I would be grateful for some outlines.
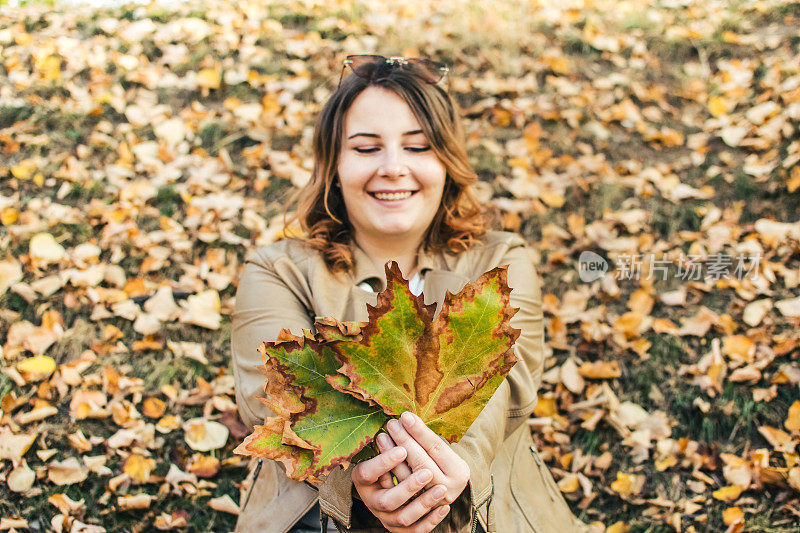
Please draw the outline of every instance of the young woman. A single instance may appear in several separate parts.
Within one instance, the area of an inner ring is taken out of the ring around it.
[[[256,350],[262,341],[274,340],[282,327],[297,333],[312,327],[315,317],[331,316],[344,321],[367,320],[367,306],[385,286],[384,262],[395,260],[417,294],[424,290],[425,303],[441,302],[446,291],[455,292],[495,266],[507,265],[512,305],[520,309],[510,323],[522,332],[514,347],[519,361],[459,443],[448,444],[411,413],[405,413],[378,438],[379,456],[330,474],[322,485],[313,486],[288,479],[280,465],[265,459],[252,468],[236,531],[318,531],[333,524],[342,531],[426,532],[431,531],[566,532],[583,530],[583,525],[574,517],[534,447],[526,421],[535,406],[543,362],[543,323],[540,282],[524,241],[517,234],[488,231],[471,189],[476,179],[468,163],[460,118],[451,97],[438,84],[447,68],[431,61],[351,55],[346,63],[353,68],[323,108],[314,131],[314,172],[299,201],[298,218],[308,237],[301,240],[288,239],[253,251],[248,257],[240,279],[233,318],[232,355],[239,413],[250,428],[271,414],[257,398],[262,392],[261,356]]]

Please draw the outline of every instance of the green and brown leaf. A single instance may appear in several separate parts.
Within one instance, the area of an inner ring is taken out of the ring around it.
[[[319,331],[326,339],[340,341],[331,343],[336,356],[344,365],[338,371],[351,379],[347,386],[333,385],[340,389],[381,406],[388,415],[398,416],[405,410],[415,412],[437,433],[451,442],[459,440],[480,412],[516,361],[512,346],[521,331],[509,326],[509,319],[518,311],[509,305],[510,290],[507,284],[507,267],[498,267],[486,273],[473,283],[467,284],[456,296],[448,293],[438,316],[433,320],[434,305],[425,306],[420,298],[412,294],[396,263],[386,267],[387,289],[379,295],[376,307],[369,306],[369,322],[361,331],[360,340],[344,340],[338,330],[329,326],[320,326]]]
[[[509,304],[510,289],[507,283],[507,266],[495,268],[465,286],[457,295],[447,294],[438,317],[433,317],[434,305],[424,305],[422,296],[412,294],[396,263],[386,266],[387,289],[378,295],[377,307],[368,306],[369,320],[366,324],[341,323],[327,317],[316,323],[317,335],[295,336],[283,329],[275,342],[264,342],[260,347],[267,379],[264,387],[267,397],[261,400],[278,416],[269,419],[242,443],[234,452],[274,459],[285,465],[287,475],[295,479],[316,482],[338,465],[346,467],[373,438],[390,417],[409,410],[419,414],[429,427],[451,442],[459,440],[481,411],[516,361],[512,346],[521,331],[510,327],[509,320],[518,311]]]

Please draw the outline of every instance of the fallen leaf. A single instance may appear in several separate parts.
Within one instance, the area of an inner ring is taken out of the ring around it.
[[[767,312],[773,307],[773,303],[771,299],[762,299],[750,303],[745,306],[743,313],[743,321],[749,326],[754,327],[760,324]]]
[[[202,418],[194,418],[186,421],[183,426],[185,433],[185,439],[190,448],[197,451],[209,451],[221,448],[226,444],[229,433],[227,428],[221,424]]]
[[[800,400],[796,400],[790,407],[788,411],[787,418],[784,423],[784,426],[791,432],[796,432],[800,431]]]
[[[186,310],[180,318],[180,322],[192,324],[209,329],[219,329],[221,321],[219,296],[216,290],[208,290],[196,295],[189,297],[186,302],[181,302]]]
[[[82,482],[87,478],[89,470],[86,466],[82,464],[75,457],[71,457],[63,461],[54,461],[49,464],[47,474],[49,480],[57,485],[70,485]]]
[[[723,519],[724,524],[729,526],[740,521],[744,521],[744,515],[742,511],[739,507],[730,507],[725,509],[722,513]]]
[[[56,364],[52,357],[46,356],[35,356],[26,359],[17,364],[17,369],[22,375],[27,382],[34,382],[43,380],[50,376],[56,369]]]
[[[21,266],[19,262],[12,258],[7,258],[0,262],[0,296],[2,296],[8,289],[10,287],[21,280],[23,276]]]
[[[645,480],[645,475],[631,474],[623,472],[617,472],[617,476],[616,480],[612,482],[610,488],[621,496],[626,497],[639,494],[644,486]]]
[[[144,415],[150,418],[159,418],[163,416],[166,410],[166,405],[164,401],[154,397],[149,397],[144,400],[142,407],[142,411]]]
[[[715,499],[726,502],[726,503],[730,503],[738,499],[744,489],[740,486],[736,485],[729,485],[720,488],[712,493],[712,495]]]
[[[226,494],[226,495],[209,500],[208,506],[217,511],[238,515],[240,512],[239,506],[234,502],[230,496]]]
[[[25,492],[31,488],[36,478],[35,472],[28,467],[25,461],[22,461],[22,463],[11,471],[8,475],[6,480],[9,490],[16,492]]]
[[[618,361],[612,361],[608,362],[604,361],[597,361],[591,362],[582,363],[577,372],[584,378],[597,379],[609,379],[616,378],[621,376],[621,371]]]
[[[156,465],[155,460],[135,454],[131,454],[125,461],[123,465],[122,471],[128,475],[133,482],[140,483],[147,483],[149,480],[151,472],[155,469]]]
[[[213,477],[219,473],[220,469],[220,461],[215,457],[209,455],[195,454],[188,469],[193,474],[202,478],[208,478]]]
[[[148,509],[154,499],[153,496],[146,494],[139,494],[135,495],[131,495],[121,496],[117,498],[117,504],[120,509],[125,510],[135,510]]]
[[[4,426],[0,428],[0,460],[9,460],[15,466],[19,465],[24,455],[30,448],[37,438],[37,434],[15,434],[7,427]]]
[[[38,262],[45,265],[59,261],[65,257],[65,250],[63,246],[56,242],[55,238],[50,233],[38,233],[31,238],[29,245],[29,252],[32,258]]]

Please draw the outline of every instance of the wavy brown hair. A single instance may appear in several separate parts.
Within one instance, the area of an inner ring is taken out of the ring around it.
[[[295,198],[298,202],[296,217],[307,236],[305,242],[322,253],[327,266],[333,272],[349,271],[354,265],[353,254],[350,246],[353,236],[340,188],[336,186],[339,155],[341,151],[346,115],[356,97],[369,86],[377,86],[393,91],[408,104],[433,150],[446,169],[446,177],[441,202],[424,238],[425,250],[444,250],[454,253],[469,249],[486,230],[487,223],[480,206],[473,193],[473,185],[478,179],[468,163],[463,126],[456,105],[450,95],[436,84],[432,84],[403,69],[392,69],[388,75],[376,80],[364,78],[352,73],[346,77],[324,106],[317,120],[313,136],[313,170],[311,179]]]

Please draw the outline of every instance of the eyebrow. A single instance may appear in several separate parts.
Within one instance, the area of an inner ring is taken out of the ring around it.
[[[348,137],[348,140],[360,136],[372,138],[380,138],[379,134],[360,132],[352,135]],[[421,130],[414,130],[403,133],[403,136],[407,136],[420,134],[424,132]]]

